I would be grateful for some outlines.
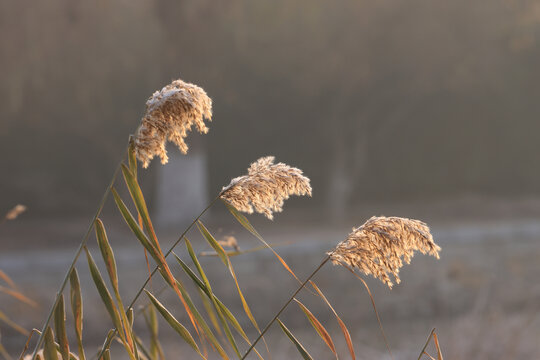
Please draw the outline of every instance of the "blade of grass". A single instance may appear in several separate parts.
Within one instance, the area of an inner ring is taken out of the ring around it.
[[[96,238],[104,261],[106,265],[107,270],[116,300],[118,311],[123,329],[125,332],[125,339],[131,350],[136,356],[136,347],[134,343],[131,327],[126,316],[126,313],[119,291],[118,279],[116,262],[114,257],[114,253],[110,245],[103,222],[98,218],[95,223]]]
[[[181,301],[195,329],[198,333],[199,324],[197,324],[179,289],[177,288],[176,280],[172,274],[164,256],[162,252],[150,218],[145,200],[137,180],[128,168],[123,164],[121,165],[124,178],[130,194],[139,214],[142,218],[147,232],[150,236],[150,240],[157,250],[158,264],[161,270],[160,271],[166,280],[177,294]]]
[[[225,319],[212,295],[210,298],[216,310],[226,336],[230,344],[235,352],[240,359],[241,356],[235,340]],[[187,250],[201,277],[206,287],[211,294],[213,293],[211,287],[210,283],[199,261],[198,260],[189,240],[186,237],[185,242]]]
[[[155,306],[150,306],[143,312],[146,323],[150,333],[150,358],[154,360],[164,359],[163,351],[158,336],[159,332],[159,328],[156,313]]]
[[[249,339],[237,320],[229,309],[221,302],[217,296],[209,291],[204,284],[190,268],[187,264],[180,259],[176,254],[174,254],[178,262],[193,281],[206,295],[210,299],[212,296],[222,312],[227,319],[231,324],[245,340],[249,343]]]
[[[100,360],[110,359],[110,355],[109,350],[111,344],[116,335],[117,334],[116,329],[112,329],[108,331],[105,342],[104,343],[101,350],[97,357]]]
[[[84,347],[82,341],[83,317],[83,308],[82,297],[79,278],[76,268],[74,268],[71,273],[70,278],[70,297],[72,310],[74,321],[75,333],[77,338],[78,352],[80,360],[85,360],[86,358],[84,351]]]
[[[99,294],[107,310],[112,321],[114,326],[118,329],[122,329],[122,325],[118,311],[109,292],[93,258],[89,251],[85,248],[86,253],[91,275],[95,284]],[[120,334],[122,339],[124,337]]]
[[[93,258],[87,248],[85,246],[85,249],[91,274],[99,294],[105,306],[116,329],[120,330],[118,333],[122,343],[131,359],[136,359],[133,347],[129,345],[131,339],[126,339],[126,333],[118,309],[113,300],[97,267]],[[125,326],[129,326],[127,322]]]
[[[207,241],[214,249],[222,261],[227,267],[229,271],[235,282],[236,287],[244,309],[244,311],[258,332],[260,332],[259,327],[239,286],[239,284],[231,262],[222,246],[215,239],[210,233],[200,220],[199,220],[197,225],[200,231],[203,235]]]
[[[65,315],[64,296],[62,295],[58,304],[55,311],[54,320],[55,327],[57,340],[60,348],[60,352],[63,360],[69,360],[69,344],[66,331],[65,324],[66,318],[65,320]]]
[[[176,246],[182,241],[187,233],[200,218],[219,200],[219,195],[208,204],[206,208],[202,210],[199,214],[190,224],[167,251],[164,256],[165,258],[169,256],[173,251]],[[138,299],[153,276],[159,269],[159,265],[153,269],[150,275],[141,286],[132,300],[128,308],[132,308]],[[102,356],[102,352],[98,353],[98,358]],[[111,342],[107,338],[104,343]]]
[[[135,146],[134,138],[132,135],[129,137],[128,154],[128,160],[129,168],[133,175],[137,178],[137,161],[136,157]]]
[[[159,242],[157,241],[157,237],[149,215],[148,209],[141,189],[135,176],[126,165],[122,164],[121,166],[124,179],[130,194],[139,213],[142,218],[145,227],[154,246],[160,251]]]
[[[204,359],[205,359],[198,346],[193,338],[189,332],[158,300],[149,292],[145,290],[145,292],[151,301],[158,311],[172,328],[183,338],[185,342],[189,345]]]
[[[142,341],[141,337],[135,336],[135,341],[137,345],[137,346],[141,351],[144,356],[140,358],[142,359],[140,360],[146,359],[153,360],[157,360],[157,358],[153,357],[149,350],[146,347]]]
[[[310,280],[310,284],[333,312],[338,322],[347,344],[348,349],[352,360],[356,360],[356,358],[352,341],[349,331],[345,324],[339,316],[326,297],[314,282]]]
[[[198,287],[196,288],[198,292],[206,312],[207,313],[211,323],[218,334],[219,336],[223,335],[217,319],[217,315],[209,299],[201,288]]]
[[[44,332],[49,325],[60,296],[67,284],[69,277],[87,242],[95,221],[100,215],[110,191],[117,177],[120,170],[120,166],[125,155],[124,153],[116,167],[110,182],[105,191],[101,199],[97,209],[87,230],[81,241],[73,259],[65,275],[59,290],[58,289],[57,295],[45,322],[33,352],[31,360],[34,360],[44,340]]]
[[[298,300],[294,299],[295,302],[299,305],[301,309],[304,313],[313,327],[332,352],[337,360],[338,356],[333,341],[329,333],[315,316],[311,312],[307,307]]]
[[[200,314],[200,313],[194,304],[189,294],[185,289],[183,285],[179,283],[179,289],[181,289],[182,293],[186,300],[186,301],[192,312],[198,321],[202,330],[204,336],[209,340],[211,344],[225,360],[228,357],[225,352],[219,343],[219,342],[204,319]]]
[[[302,345],[294,336],[286,326],[278,319],[277,320],[277,321],[283,331],[295,346],[303,358],[303,359],[308,360],[312,360],[312,357]]]
[[[45,332],[44,350],[43,353],[45,360],[58,360],[57,350],[54,341],[54,335],[52,329],[48,326]]]

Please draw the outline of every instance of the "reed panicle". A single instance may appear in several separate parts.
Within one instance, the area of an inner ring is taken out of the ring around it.
[[[311,196],[312,192],[309,178],[305,177],[300,169],[289,166],[283,163],[274,164],[275,157],[271,156],[267,156],[259,159],[248,167],[248,174],[232,179],[229,185],[225,186],[222,190],[220,197],[239,211],[250,213],[256,212],[263,214],[269,219],[273,219],[273,212],[282,212],[284,202],[291,195],[307,195]]]
[[[188,147],[184,140],[193,125],[201,133],[207,133],[209,129],[204,122],[204,119],[212,120],[212,101],[203,89],[193,84],[178,79],[153,94],[146,102],[146,111],[135,137],[135,149],[137,158],[142,162],[144,168],[148,167],[151,160],[156,156],[160,157],[162,164],[167,163],[168,159],[165,142],[170,141],[177,145],[183,154],[187,153]]]
[[[343,242],[339,243],[335,249],[329,254],[333,263],[352,268],[356,268],[367,275],[371,275],[377,278],[392,288],[393,284],[389,275],[390,273],[395,279],[396,283],[400,283],[399,272],[404,263],[409,264],[416,251],[439,258],[440,247],[434,243],[429,227],[423,222],[405,218],[380,216],[382,217],[372,217],[361,226],[354,229]]]

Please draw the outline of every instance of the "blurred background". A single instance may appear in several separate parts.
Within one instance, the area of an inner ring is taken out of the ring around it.
[[[540,147],[540,2],[529,0],[464,1],[390,0],[375,1],[268,0],[258,1],[127,0],[93,1],[52,0],[0,2],[0,153],[0,211],[6,212],[19,202],[29,208],[21,217],[0,226],[0,266],[40,307],[29,309],[9,298],[0,298],[1,306],[27,328],[40,327],[63,274],[113,172],[144,111],[145,100],[176,77],[202,86],[213,100],[214,112],[209,135],[188,137],[192,150],[185,158],[170,146],[171,163],[164,167],[157,161],[140,174],[150,206],[160,225],[164,243],[171,240],[231,178],[243,174],[248,165],[261,156],[275,155],[277,160],[301,168],[313,182],[313,199],[291,199],[272,224],[257,214],[251,217],[269,242],[290,244],[278,249],[302,277],[308,275],[328,250],[372,215],[416,217],[428,222],[443,249],[441,261],[418,256],[403,272],[403,284],[390,291],[370,281],[396,358],[416,358],[432,326],[438,329],[443,352],[451,359],[485,359],[534,358],[538,353],[540,294],[540,169],[538,158]],[[367,359],[387,357],[366,293],[348,273],[327,267],[319,280],[353,330],[358,351]],[[268,276],[288,277],[270,255],[262,252],[234,259],[247,293],[252,292],[263,324],[294,288],[294,282],[284,283],[288,290],[278,291]],[[146,272],[138,260],[142,253],[109,202],[104,214],[121,252],[119,267],[134,284],[124,290],[133,292]],[[214,208],[206,221],[221,235],[233,234],[243,248],[256,246],[255,240],[233,224],[222,206]],[[3,341],[12,354],[18,354],[26,339],[0,323]],[[298,311],[291,313],[291,328],[306,332],[303,341],[318,343]],[[100,320],[97,316],[87,320],[89,344],[101,344]],[[95,297],[95,313],[103,311],[93,288],[88,295]],[[233,292],[223,284],[223,293],[237,303]],[[285,341],[275,346],[287,354],[290,344]],[[170,348],[177,346],[170,335]]]

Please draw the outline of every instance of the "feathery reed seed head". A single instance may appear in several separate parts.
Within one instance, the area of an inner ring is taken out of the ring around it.
[[[309,178],[303,175],[301,170],[282,163],[274,164],[274,156],[267,156],[259,159],[248,167],[248,174],[232,179],[229,185],[223,188],[220,197],[239,211],[250,213],[257,212],[263,214],[269,219],[273,219],[273,213],[282,211],[284,202],[291,195],[307,195],[311,196],[312,192]]]
[[[143,168],[147,167],[154,156],[160,156],[162,164],[167,163],[168,159],[165,142],[170,141],[177,145],[183,154],[187,153],[188,147],[184,140],[194,124],[200,133],[208,133],[208,128],[204,122],[205,118],[211,121],[212,113],[212,101],[203,89],[197,86],[178,79],[153,94],[146,102],[146,111],[135,137],[135,150],[137,158],[143,163]]]
[[[429,227],[421,221],[397,217],[372,217],[361,226],[353,229],[345,241],[338,244],[334,251],[329,253],[334,264],[358,269],[365,274],[374,276],[392,288],[393,284],[390,278],[389,273],[394,276],[396,283],[400,284],[399,271],[405,261],[408,265],[416,251],[439,258],[440,247],[434,243]]]
[[[15,220],[16,218],[27,210],[27,207],[23,205],[19,204],[18,204],[13,208],[5,215],[5,219],[10,220]]]

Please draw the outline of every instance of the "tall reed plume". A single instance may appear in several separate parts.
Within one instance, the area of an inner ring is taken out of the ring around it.
[[[274,164],[274,156],[268,156],[259,159],[250,165],[247,175],[242,176],[232,179],[229,185],[225,186],[222,190],[220,197],[225,200],[238,210],[243,212],[250,213],[257,212],[263,214],[269,219],[273,219],[273,212],[282,212],[284,202],[291,195],[307,195],[311,196],[312,192],[309,178],[303,175],[302,171],[297,168],[291,167],[283,163]]]
[[[391,288],[393,284],[390,278],[389,273],[394,276],[396,283],[400,283],[399,272],[404,260],[409,265],[415,250],[439,258],[440,247],[434,243],[429,227],[421,221],[397,217],[372,217],[361,226],[353,230],[344,241],[338,244],[334,251],[329,253],[333,263],[352,268],[356,268],[367,275],[373,275]]]
[[[211,121],[212,113],[212,101],[203,89],[197,86],[178,79],[153,94],[146,102],[146,111],[135,138],[135,149],[137,157],[143,164],[144,168],[148,167],[151,160],[156,156],[160,156],[162,164],[167,163],[168,159],[165,142],[170,141],[177,145],[183,154],[187,153],[188,147],[184,140],[194,124],[200,133],[207,133],[209,129],[204,122],[205,118]]]

